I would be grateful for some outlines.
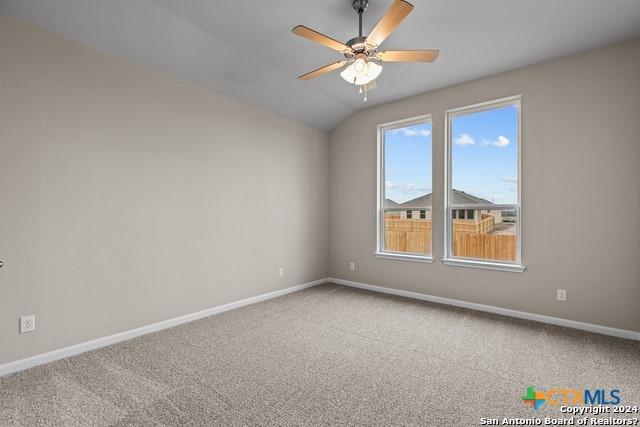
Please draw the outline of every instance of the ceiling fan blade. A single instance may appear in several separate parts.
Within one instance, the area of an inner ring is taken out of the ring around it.
[[[298,25],[292,29],[293,33],[317,43],[321,44],[332,49],[342,52],[350,50],[350,48],[344,44],[336,40],[318,32],[302,25]]]
[[[403,0],[395,0],[391,7],[386,12],[367,37],[365,43],[374,48],[378,46],[386,39],[413,9],[413,5]]]
[[[439,56],[439,50],[398,50],[394,51],[382,51],[377,54],[376,58],[384,62],[432,62]]]
[[[344,66],[347,62],[346,60],[342,60],[319,68],[303,75],[297,78],[304,80],[309,80],[314,78],[325,74],[338,69]]]

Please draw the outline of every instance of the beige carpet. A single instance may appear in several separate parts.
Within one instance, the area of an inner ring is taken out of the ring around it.
[[[478,426],[482,417],[531,417],[557,413],[547,404],[536,413],[519,400],[528,385],[544,390],[552,387],[620,389],[623,404],[640,404],[640,343],[332,285],[323,285],[46,365],[0,379],[0,426],[104,426],[367,425]]]

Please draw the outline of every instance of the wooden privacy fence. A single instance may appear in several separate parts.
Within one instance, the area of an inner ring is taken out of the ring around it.
[[[385,246],[387,251],[423,254],[429,254],[431,245],[431,220],[419,219],[409,219],[391,218],[387,217],[385,220]]]
[[[471,220],[454,220],[453,223],[454,232],[461,232],[484,233],[488,233],[494,230],[495,223],[495,216],[487,214],[482,214],[482,220],[476,223],[475,221]]]
[[[512,234],[492,234],[468,231],[464,228],[459,228],[459,221],[454,220],[453,245],[453,255],[459,257],[477,258],[494,260],[515,261],[516,257],[516,236]],[[402,219],[395,217],[386,217],[385,222],[385,247],[386,251],[422,254],[430,254],[432,231],[432,220],[418,219]],[[485,225],[478,228],[493,230],[494,222],[494,217],[484,219]]]
[[[463,232],[454,232],[453,237],[453,255],[463,257],[480,258],[493,260],[516,261],[516,236],[508,234],[483,234]]]

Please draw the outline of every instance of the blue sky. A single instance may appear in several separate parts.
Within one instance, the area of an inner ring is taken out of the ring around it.
[[[401,203],[432,192],[432,174],[431,170],[432,158],[432,127],[431,122],[397,129],[387,130],[385,134],[385,197]]]
[[[517,204],[517,150],[518,146],[517,107],[510,106],[459,116],[452,118],[452,187],[496,203],[505,204]],[[432,124],[427,123],[385,131],[385,197],[401,203],[431,192],[432,188],[431,166],[432,162]]]
[[[452,187],[499,204],[517,204],[517,170],[518,148],[517,109],[514,105],[495,109],[453,117],[452,122],[452,142],[451,146],[452,170]]]

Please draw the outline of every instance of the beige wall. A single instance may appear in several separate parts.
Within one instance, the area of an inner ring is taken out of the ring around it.
[[[0,16],[0,259],[6,263],[0,271],[0,364],[221,304],[325,277],[328,251],[328,134],[146,68],[74,44],[11,18]],[[28,314],[37,315],[37,332],[18,335],[18,316]],[[276,277],[279,265],[287,268],[284,279]]]
[[[640,331],[640,40],[585,53],[489,77],[395,102],[356,113],[330,134],[330,273],[333,277],[575,320]],[[522,94],[523,168],[523,258],[528,270],[524,273],[496,272],[444,265],[439,260],[443,255],[443,164],[444,110],[517,94]],[[434,202],[434,264],[428,264],[376,259],[371,255],[375,248],[376,168],[376,125],[421,114],[433,114]],[[556,288],[567,288],[567,303],[555,302]],[[348,261],[357,262],[357,272],[349,272]],[[393,84],[381,78],[380,85]]]

